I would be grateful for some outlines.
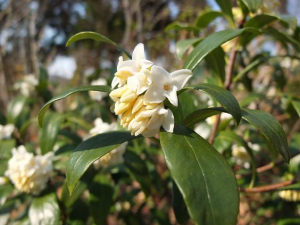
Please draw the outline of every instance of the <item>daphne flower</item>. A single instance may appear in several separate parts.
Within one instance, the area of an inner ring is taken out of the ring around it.
[[[97,101],[101,101],[103,98],[107,96],[107,93],[103,92],[95,91],[89,91],[89,95],[91,98],[92,99]],[[91,85],[107,85],[107,83],[106,79],[102,78],[100,78],[91,82]]]
[[[144,49],[144,45],[140,43],[140,44],[137,45],[133,51],[132,58],[133,59],[124,61],[122,56],[119,58],[119,62],[117,67],[117,71],[114,78],[112,82],[112,88],[116,87],[117,85],[120,87],[126,84],[128,78],[135,75],[142,70],[143,70],[147,69],[152,66],[152,62],[148,60],[146,60]]]
[[[8,124],[6,125],[0,125],[0,140],[6,139],[11,137],[11,135],[13,132],[15,128],[13,124]]]
[[[170,73],[172,74],[169,73],[164,69],[160,67],[156,66],[152,66],[151,71],[151,78],[153,83],[152,84],[149,88],[145,94],[145,101],[151,103],[158,103],[162,102],[167,98],[174,106],[178,106],[177,91],[181,90],[185,85],[187,81],[191,78],[192,74],[191,70],[185,69],[180,70]]]
[[[33,153],[27,152],[24,146],[20,146],[17,148],[12,149],[12,158],[8,162],[8,169],[5,174],[12,182],[17,189],[23,192],[35,194],[36,195],[46,188],[46,184],[48,180],[53,173],[53,168],[52,164],[53,154],[54,153],[50,152],[45,155],[34,156]]]
[[[99,167],[106,168],[113,165],[117,165],[123,163],[124,159],[123,160],[123,155],[125,152],[128,143],[126,142],[119,146],[103,156],[101,158],[94,162],[94,167],[97,169],[101,168]],[[115,123],[111,123],[111,124],[104,122],[101,118],[97,118],[94,122],[95,127],[90,130],[90,135],[93,136],[98,134],[117,130],[117,124]]]
[[[34,75],[26,75],[22,80],[18,82],[14,85],[14,89],[19,90],[20,90],[21,94],[25,96],[30,96],[33,92],[38,84],[38,80],[36,79]]]
[[[283,190],[278,193],[280,197],[281,198],[286,201],[293,202],[299,202],[300,200],[300,191],[298,190]]]

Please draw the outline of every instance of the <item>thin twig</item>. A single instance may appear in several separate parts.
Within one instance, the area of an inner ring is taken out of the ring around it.
[[[295,180],[289,180],[291,181],[286,181],[274,184],[259,187],[251,188],[239,188],[240,192],[253,193],[262,192],[266,192],[275,191],[279,188],[287,186],[292,184],[296,182]]]

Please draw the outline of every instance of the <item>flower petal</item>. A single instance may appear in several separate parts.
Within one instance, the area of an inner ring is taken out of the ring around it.
[[[132,54],[132,58],[134,61],[138,61],[144,59],[145,59],[144,45],[141,43],[139,43],[134,49]]]
[[[173,106],[178,106],[177,90],[177,87],[174,85],[171,86],[169,91],[165,92],[165,96],[167,97],[171,104],[175,105]]]
[[[174,128],[174,116],[171,110],[169,109],[168,108],[168,112],[169,113],[165,114],[163,123],[162,125],[165,130],[165,131],[169,132],[173,132]]]
[[[138,63],[136,61],[132,60],[125,60],[127,61],[122,61],[118,63],[117,70],[118,71],[124,71],[137,72],[138,70]]]
[[[165,90],[162,88],[158,87],[155,85],[151,85],[147,91],[146,92],[144,96],[144,100],[147,102],[152,103],[159,103],[164,101],[166,97],[164,94],[165,94]]]
[[[187,81],[191,78],[192,74],[192,71],[187,69],[183,69],[175,71],[170,74],[172,78],[172,84],[176,86],[177,87],[177,91],[181,90],[185,85]]]
[[[120,81],[118,77],[114,77],[111,84],[111,87],[114,88],[118,85]]]
[[[138,81],[137,75],[132,75],[134,76],[128,77],[127,82],[128,87],[131,91],[136,92],[139,82],[139,79]]]
[[[139,60],[139,65],[141,68],[142,69],[146,69],[150,68],[153,64],[154,63],[148,60],[142,59],[143,60]]]
[[[164,69],[158,66],[152,66],[151,69],[151,79],[154,84],[161,85],[163,89],[163,86],[164,84],[169,83],[173,80],[172,79],[169,73]]]

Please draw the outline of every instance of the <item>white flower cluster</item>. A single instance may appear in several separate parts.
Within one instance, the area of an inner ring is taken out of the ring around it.
[[[112,82],[112,88],[119,87],[110,93],[110,96],[115,103],[114,106],[114,110],[115,114],[120,116],[121,120],[121,125],[131,131],[132,135],[136,136],[140,134],[146,137],[151,137],[158,133],[161,126],[168,132],[173,132],[174,126],[174,116],[170,109],[165,109],[163,102],[166,98],[175,106],[178,106],[177,92],[183,88],[186,83],[192,76],[192,72],[188,69],[184,69],[169,73],[164,69],[155,65],[150,61],[145,59],[144,44],[138,44],[133,51],[132,60],[128,60],[124,61],[122,57],[120,57],[115,76]]]
[[[16,127],[12,124],[2,125],[0,123],[0,140],[6,139],[11,137],[11,135],[13,132],[15,128]]]
[[[101,168],[99,167],[106,168],[110,166],[117,165],[123,163],[124,159],[123,160],[123,155],[125,152],[127,144],[127,142],[122,144],[105,155],[98,160],[94,162],[94,167],[97,169]],[[97,118],[94,122],[95,127],[90,130],[90,135],[93,136],[98,134],[107,132],[112,131],[116,131],[117,129],[117,124],[115,123],[108,124],[108,123],[103,122],[101,118]]]
[[[15,90],[20,90],[21,94],[25,96],[30,96],[33,92],[38,84],[38,80],[36,79],[34,75],[25,75],[23,79],[15,84],[14,87]]]
[[[27,152],[25,146],[20,146],[17,148],[12,149],[12,157],[8,162],[8,168],[5,174],[12,182],[17,189],[23,192],[30,193],[36,195],[38,195],[41,191],[45,189],[46,184],[50,177],[53,173],[53,165],[52,167],[53,154],[54,153],[50,152],[45,155],[41,155],[35,156],[31,153]]]
[[[278,193],[280,197],[281,198],[286,201],[295,202],[300,202],[300,191],[298,190],[283,190]]]
[[[107,93],[106,92],[90,91],[89,90],[89,95],[91,98],[92,99],[97,101],[101,101],[103,98],[107,96]],[[91,82],[91,85],[107,85],[107,81],[103,78],[100,78]]]

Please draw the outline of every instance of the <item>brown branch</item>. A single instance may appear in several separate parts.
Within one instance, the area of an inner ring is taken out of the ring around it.
[[[217,133],[221,118],[221,114],[217,114],[219,115],[216,115],[216,120],[214,124],[213,128],[208,141],[210,144],[213,144],[214,139]]]
[[[274,184],[259,187],[251,188],[239,188],[240,192],[250,193],[265,192],[275,191],[279,188],[287,186],[292,184],[296,182],[295,180],[289,180],[291,181],[286,181]]]

